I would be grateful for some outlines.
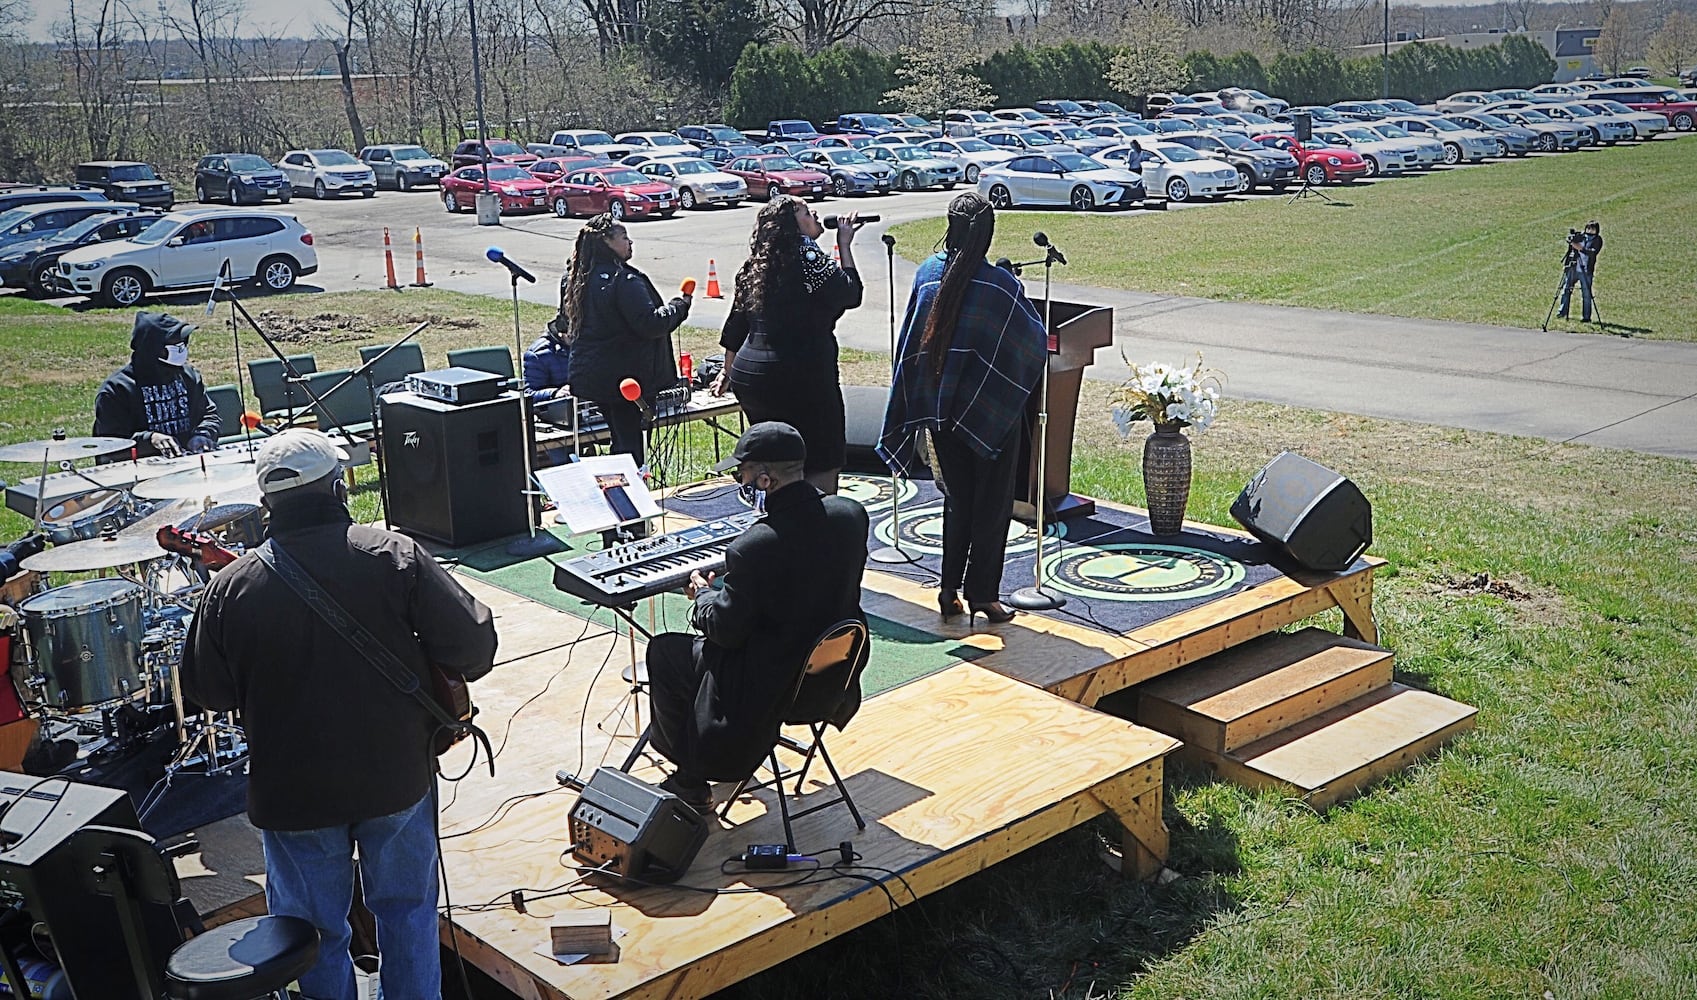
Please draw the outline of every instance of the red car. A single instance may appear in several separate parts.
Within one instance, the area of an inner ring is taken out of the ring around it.
[[[548,200],[557,216],[609,214],[615,220],[642,218],[652,215],[668,218],[675,214],[679,207],[674,189],[668,183],[657,181],[630,168],[613,165],[577,169],[564,179],[548,184]]]
[[[1658,86],[1647,86],[1634,89],[1622,88],[1597,92],[1595,99],[1618,101],[1639,112],[1648,112],[1661,115],[1667,119],[1671,128],[1677,131],[1692,131],[1697,125],[1697,103],[1676,90]]]
[[[553,157],[540,160],[526,168],[534,176],[542,180],[550,182],[559,180],[577,170],[589,167],[611,165],[612,161],[602,156],[574,156]]]
[[[451,155],[451,166],[456,167],[481,164],[485,158],[492,163],[506,163],[524,167],[537,162],[540,158],[513,141],[505,139],[487,139],[487,158],[483,153],[480,140],[469,139],[458,143]]]
[[[1298,162],[1300,175],[1308,184],[1317,186],[1326,183],[1347,183],[1368,175],[1368,166],[1360,154],[1348,148],[1323,145],[1312,141],[1306,146],[1289,136],[1280,134],[1267,134],[1253,137],[1255,142],[1290,153]]]
[[[520,167],[504,164],[491,164],[489,168],[488,187],[499,196],[501,212],[545,211],[548,206],[548,186]],[[475,196],[484,189],[483,166],[467,166],[454,171],[442,178],[440,185],[445,208],[452,214],[475,205]]]
[[[746,182],[751,198],[758,199],[763,196],[768,200],[780,194],[788,194],[820,201],[830,189],[831,179],[825,174],[805,166],[791,156],[778,154],[760,154],[735,158],[722,169],[727,172],[740,177]]]

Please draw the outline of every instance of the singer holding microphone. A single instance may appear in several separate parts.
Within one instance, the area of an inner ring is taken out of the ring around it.
[[[852,241],[863,220],[852,213],[833,220],[841,266],[815,242],[828,226],[799,197],[779,196],[761,208],[751,242],[751,253],[736,275],[734,299],[721,336],[726,368],[711,390],[721,396],[727,387],[735,394],[751,425],[775,420],[795,426],[806,442],[806,480],[826,494],[836,494],[839,473],[846,460],[845,415],[840,385],[835,324],[845,311],[860,306],[864,289],[852,255]]]
[[[678,382],[671,334],[687,318],[693,297],[687,293],[664,302],[646,275],[628,264],[634,248],[623,224],[604,213],[591,219],[579,233],[562,286],[562,313],[570,346],[570,383],[576,395],[596,405],[609,422],[611,452],[632,454],[639,467],[645,463],[644,415],[654,394]]]
[[[945,494],[942,568],[938,604],[943,619],[953,618],[968,609],[994,623],[1009,621],[1015,613],[1001,603],[999,592],[1019,465],[1019,437],[1030,397],[1038,387],[1048,355],[1044,323],[1015,274],[986,260],[994,231],[994,210],[982,196],[970,191],[954,197],[948,208],[944,250],[919,264],[900,337],[891,394],[877,451],[895,473],[908,476],[916,462],[919,432],[930,433]]]

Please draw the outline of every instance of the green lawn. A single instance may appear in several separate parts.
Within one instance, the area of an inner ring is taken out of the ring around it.
[[[1192,517],[1223,524],[1235,492],[1268,457],[1288,447],[1350,475],[1375,503],[1375,553],[1388,559],[1375,604],[1383,642],[1397,652],[1398,678],[1479,706],[1478,729],[1429,762],[1324,816],[1272,794],[1254,795],[1170,769],[1166,816],[1177,878],[1162,885],[1124,882],[1097,862],[1098,826],[1080,828],[744,983],[725,995],[743,998],[1275,998],[1670,1000],[1697,995],[1697,718],[1690,666],[1697,658],[1697,477],[1688,463],[1592,448],[1230,401],[1213,429],[1196,438]],[[39,436],[56,423],[85,430],[96,383],[126,355],[128,318],[0,301],[0,350],[8,359],[0,443]],[[256,298],[297,350],[316,350],[327,368],[428,315],[427,357],[451,346],[506,342],[512,331],[504,302],[435,292]],[[1082,493],[1141,503],[1136,444],[1119,441],[1106,417],[1108,385],[1085,383],[1073,482]],[[229,376],[228,349],[207,331],[193,342],[213,381]],[[870,382],[886,369],[882,359],[851,355],[847,380]],[[23,520],[6,514],[0,539],[17,537]],[[685,343],[700,351],[712,334],[691,330]],[[1094,221],[1168,224],[1177,216]]]
[[[1003,213],[991,257],[1034,258],[1030,232],[1042,228],[1067,252],[1071,266],[1056,269],[1056,280],[1158,293],[1536,328],[1543,322],[1560,280],[1566,230],[1599,219],[1607,246],[1598,268],[1597,295],[1610,332],[1673,340],[1697,340],[1697,187],[1691,182],[1697,139],[1688,137],[1530,158],[1324,190],[1336,203],[1268,197],[1172,212],[1073,213],[1059,210]],[[902,248],[930,248],[944,231],[940,219],[895,227]],[[1556,322],[1554,328],[1581,330],[1576,302],[1571,323]]]

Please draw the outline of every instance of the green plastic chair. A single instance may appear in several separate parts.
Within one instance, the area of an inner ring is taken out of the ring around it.
[[[513,378],[515,374],[514,362],[510,350],[500,346],[492,346],[452,350],[447,353],[449,367],[462,367],[497,374],[507,378]]]

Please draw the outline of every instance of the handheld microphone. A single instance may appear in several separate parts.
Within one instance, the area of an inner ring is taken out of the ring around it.
[[[514,278],[521,278],[533,284],[536,280],[535,276],[527,270],[507,257],[502,249],[492,245],[486,251],[486,258],[492,262],[503,265]]]
[[[651,407],[643,397],[640,385],[634,378],[626,378],[621,381],[619,388],[622,397],[636,405],[645,420],[651,423],[655,417]]]
[[[277,429],[264,423],[261,415],[253,411],[245,411],[239,420],[241,424],[245,429],[257,431],[263,435],[270,436],[277,433]]]
[[[225,281],[232,265],[230,259],[226,258],[221,265],[209,295],[205,309],[205,316],[210,317],[214,315],[217,295],[224,287]]]
[[[839,228],[839,217],[835,215],[826,215],[821,221],[824,228],[832,230]],[[858,215],[856,221],[857,225],[881,222],[881,216],[877,214]]]
[[[680,293],[682,296],[689,297],[693,295],[697,286],[697,280],[693,277],[686,277],[682,282],[680,286]]]
[[[1052,245],[1044,232],[1038,230],[1033,237],[1033,241],[1036,246],[1045,248],[1053,259],[1064,265],[1068,263],[1064,255],[1059,248]]]

